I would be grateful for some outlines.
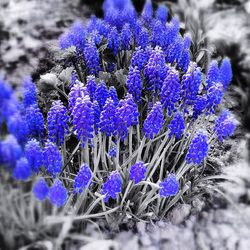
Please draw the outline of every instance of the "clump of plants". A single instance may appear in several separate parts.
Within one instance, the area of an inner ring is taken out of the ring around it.
[[[206,159],[210,152],[210,147],[217,142],[221,143],[234,133],[237,123],[230,111],[222,109],[221,103],[224,94],[232,78],[231,62],[226,58],[220,62],[212,61],[205,73],[195,62],[190,60],[190,50],[191,40],[188,34],[181,34],[177,16],[170,17],[168,9],[162,4],[154,12],[151,1],[147,0],[142,13],[138,16],[130,0],[106,0],[104,4],[104,19],[98,19],[93,15],[87,24],[77,20],[59,39],[59,48],[55,54],[56,67],[46,74],[42,76],[37,88],[30,78],[24,79],[22,99],[16,98],[11,88],[1,79],[0,106],[0,119],[3,132],[1,138],[1,162],[16,180],[32,183],[32,193],[37,199],[48,205],[48,201],[62,212],[62,217],[51,217],[48,223],[58,223],[70,218],[74,221],[103,218],[108,222],[115,220],[118,224],[128,219],[139,220],[148,220],[164,218],[170,209],[179,201],[190,202],[194,193],[199,192],[200,183],[206,175]]]

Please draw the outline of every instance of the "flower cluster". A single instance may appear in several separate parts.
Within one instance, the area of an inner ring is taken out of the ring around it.
[[[207,66],[191,61],[191,37],[181,31],[178,17],[168,15],[169,11],[164,5],[159,5],[155,12],[151,0],[147,0],[141,15],[137,15],[131,0],[104,0],[104,19],[92,16],[87,24],[79,20],[73,23],[70,29],[60,36],[59,41],[60,55],[64,55],[57,66],[51,69],[56,78],[54,89],[46,91],[46,101],[42,89],[38,90],[30,77],[24,80],[22,98],[18,99],[11,88],[4,80],[0,79],[0,124],[10,135],[0,135],[0,161],[16,180],[33,180],[32,175],[47,176],[37,180],[33,186],[33,194],[40,201],[49,200],[51,204],[61,208],[67,201],[67,208],[71,209],[75,205],[85,209],[87,214],[94,213],[105,215],[121,209],[120,216],[131,214],[141,218],[155,210],[155,216],[165,215],[165,211],[180,199],[178,191],[184,201],[189,182],[204,175],[200,167],[209,154],[209,142],[217,140],[222,142],[234,133],[237,123],[229,111],[224,111],[217,117],[223,104],[223,96],[232,79],[232,71],[229,59],[225,58],[221,62],[213,61]]]

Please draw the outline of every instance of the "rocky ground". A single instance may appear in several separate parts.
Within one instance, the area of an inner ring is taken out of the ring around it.
[[[219,157],[218,165],[222,167],[223,174],[234,181],[222,182],[217,188],[223,191],[223,198],[219,192],[210,191],[215,194],[210,204],[206,204],[201,200],[197,199],[192,205],[178,205],[171,213],[166,221],[153,224],[138,223],[136,233],[131,231],[125,231],[111,236],[107,233],[101,233],[94,227],[89,227],[85,235],[77,238],[83,242],[81,250],[102,249],[131,249],[135,250],[171,249],[175,250],[210,249],[246,250],[250,249],[250,167],[247,161],[246,139],[240,131],[240,136],[228,142],[229,146],[228,151],[223,156]],[[88,16],[89,12],[86,6],[78,7],[78,1],[48,0],[2,0],[0,4],[0,73],[11,83],[17,87],[23,77],[32,73],[38,66],[46,55],[48,46],[55,44],[58,36],[75,18]],[[209,18],[209,37],[212,42],[216,42],[227,35],[227,42],[241,43],[241,51],[248,55],[249,46],[247,42],[250,37],[249,33],[246,29],[246,23],[249,22],[250,2],[245,1],[243,8],[237,10],[233,8],[225,9],[221,14],[215,13]],[[247,55],[243,60],[246,65],[250,60]],[[47,250],[52,248],[49,243],[46,243]]]

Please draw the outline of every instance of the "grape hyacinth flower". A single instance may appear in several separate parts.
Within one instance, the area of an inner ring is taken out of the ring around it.
[[[113,27],[110,32],[108,36],[108,49],[110,49],[113,53],[113,54],[115,57],[118,53],[119,48],[120,44],[120,41],[117,29],[115,28],[117,27]]]
[[[114,146],[110,148],[108,152],[109,157],[116,157],[117,152],[117,148],[118,147]]]
[[[179,79],[178,72],[174,70],[170,70],[168,73],[167,77],[165,79],[161,90],[160,97],[161,102],[163,106],[164,109],[165,107],[168,111],[168,114],[171,115],[171,113],[175,111],[176,109],[175,107],[180,98],[180,88],[181,88]]]
[[[11,116],[9,118],[7,122],[8,131],[16,137],[19,143],[23,145],[24,144],[26,143],[28,135],[28,127],[25,119],[18,111]]]
[[[207,140],[208,140],[206,133],[203,131],[199,131],[195,136],[190,145],[186,158],[186,162],[190,164],[197,164],[197,165],[201,164],[201,163],[207,155],[208,149],[208,144]]]
[[[62,145],[65,139],[65,136],[68,131],[68,126],[69,118],[68,113],[66,108],[60,100],[53,102],[52,106],[49,111],[47,116],[48,132],[48,138],[50,141],[59,145]]]
[[[100,118],[100,125],[99,123],[100,131],[103,133],[108,137],[112,135],[116,135],[117,131],[117,123],[116,110],[116,106],[114,105],[114,101],[110,98],[108,98],[101,113]]]
[[[88,95],[83,98],[77,98],[76,103],[72,113],[73,117],[73,123],[75,130],[76,130],[78,139],[81,140],[82,144],[83,147],[88,140],[93,138],[94,126],[94,112],[92,104]]]
[[[132,36],[131,28],[129,24],[127,22],[123,27],[121,33],[120,38],[121,36],[121,49],[127,51],[125,50],[129,50],[131,44]]]
[[[143,85],[141,77],[140,72],[136,66],[134,67],[130,67],[129,72],[127,79],[126,85],[128,89],[128,92],[133,95],[134,100],[138,103],[142,102],[141,101],[142,85]]]
[[[28,128],[28,132],[29,136],[34,137],[42,137],[44,130],[44,119],[42,114],[38,106],[36,105],[32,105],[26,109],[26,120]]]
[[[215,84],[208,89],[207,94],[207,104],[206,109],[207,107],[208,112],[213,113],[215,113],[215,110],[221,102],[223,97],[223,85],[220,83],[216,84]]]
[[[193,118],[196,119],[201,115],[206,108],[207,106],[207,97],[203,95],[203,96],[198,95],[196,98],[193,108]]]
[[[92,173],[88,165],[84,163],[80,168],[80,169],[76,177],[75,178],[73,187],[74,191],[74,193],[80,193],[86,188],[91,185]]]
[[[78,53],[83,53],[85,47],[86,41],[86,33],[83,22],[79,20],[76,20],[72,25],[69,31],[67,31],[60,36],[59,39],[59,45],[61,49],[66,49],[72,46],[75,46],[77,50]]]
[[[60,152],[55,144],[49,141],[48,140],[45,144],[43,154],[43,164],[47,172],[53,176],[55,178],[57,174],[61,172],[62,168],[62,157],[60,153]]]
[[[119,103],[119,101],[116,89],[114,86],[111,86],[109,89],[109,96],[113,101],[115,106],[117,106]]]
[[[89,95],[90,97],[90,99],[93,103],[95,93],[97,86],[96,82],[95,81],[95,76],[91,75],[87,77],[86,87]]]
[[[152,0],[146,0],[141,16],[143,24],[148,27],[150,27],[151,22],[153,18],[153,7],[151,1]]]
[[[166,54],[166,58],[167,62],[171,63],[178,62],[180,60],[183,48],[183,42],[181,36],[177,36],[174,41],[168,49]]]
[[[165,35],[164,35],[166,31],[166,26],[162,24],[162,22],[158,20],[154,22],[152,30],[151,41],[152,47],[156,47],[157,45],[163,48],[165,47],[167,42],[166,39]]]
[[[145,120],[143,126],[143,130],[145,134],[146,138],[148,138],[153,139],[155,135],[157,135],[161,130],[164,123],[164,117],[162,109],[162,106],[160,102],[156,102],[152,109]]]
[[[32,174],[31,169],[27,160],[24,156],[17,161],[17,162],[13,172],[13,177],[17,180],[21,180],[26,181],[31,175]]]
[[[43,201],[48,197],[49,189],[49,188],[45,180],[43,179],[45,178],[39,178],[34,184],[33,188],[32,190],[35,197],[37,199],[41,201]]]
[[[178,67],[185,72],[188,70],[188,66],[190,62],[190,57],[189,52],[188,50],[184,50],[182,53],[182,54],[178,62]]]
[[[165,6],[161,4],[157,9],[156,14],[156,18],[162,22],[164,24],[166,24],[168,17],[168,8]]]
[[[167,68],[165,64],[165,57],[163,52],[160,47],[156,47],[151,53],[149,60],[144,69],[144,74],[146,81],[146,87],[148,91],[154,91],[155,96],[159,90],[160,91],[167,73]]]
[[[86,66],[87,71],[88,75],[98,75],[98,74],[101,69],[99,59],[99,53],[95,44],[93,41],[91,41],[87,43],[84,50],[84,55]]]
[[[139,47],[143,49],[145,49],[149,44],[149,34],[147,29],[143,27],[139,34],[137,45]]]
[[[169,24],[168,22],[166,26],[167,30],[166,33],[167,43],[169,47],[173,42],[174,44],[174,42],[176,38],[179,33],[180,25],[179,20],[178,18],[174,16],[171,20],[171,21]]]
[[[220,82],[220,73],[218,65],[218,62],[214,60],[210,63],[210,64],[207,71],[206,81],[207,85],[207,89],[208,89],[219,82]]]
[[[200,68],[195,64],[191,65],[190,64],[190,68],[187,73],[183,75],[181,85],[181,97],[184,103],[184,105],[192,105],[194,104],[198,94],[200,85],[202,84],[202,73]]]
[[[76,81],[76,82],[71,89],[69,95],[69,110],[71,114],[72,112],[76,102],[77,98],[82,98],[86,95],[88,95],[88,91],[86,87],[83,86],[83,83],[79,82],[81,81]]]
[[[96,90],[94,99],[98,102],[101,108],[102,109],[105,104],[106,101],[109,96],[109,92],[105,82],[103,81],[102,81],[97,85],[97,89]]]
[[[32,171],[36,173],[39,172],[40,169],[43,164],[43,153],[41,149],[39,141],[38,141],[35,139],[30,139],[25,146],[25,155],[28,161],[30,167]]]
[[[218,137],[219,141],[224,142],[222,141],[233,135],[237,125],[237,122],[233,115],[227,110],[224,110],[219,117],[216,122],[216,124],[214,130],[216,133]]]
[[[121,192],[122,186],[122,180],[120,175],[118,171],[113,171],[108,177],[106,181],[103,185],[102,191],[102,195],[105,195],[104,201],[107,203],[110,197],[114,199],[116,199],[117,194]]]
[[[22,149],[20,145],[18,143],[16,138],[12,135],[7,135],[7,137],[1,143],[1,163],[2,161],[7,169],[11,170],[15,167],[17,160],[19,160],[22,156]]]
[[[178,193],[179,189],[179,183],[175,175],[174,174],[170,174],[158,185],[160,186],[160,190],[159,192],[160,196],[165,197],[169,197],[174,196]]]
[[[133,54],[131,61],[131,67],[133,67],[137,66],[140,71],[144,69],[144,67],[147,63],[149,59],[150,55],[150,50],[148,49],[145,50],[139,47],[137,48],[136,48],[134,53]]]
[[[26,108],[33,105],[37,104],[37,96],[36,98],[37,92],[36,87],[34,83],[32,81],[31,77],[28,77],[23,80],[23,101],[22,101],[25,108]]]
[[[48,197],[52,205],[59,207],[63,206],[66,202],[68,197],[67,190],[64,186],[62,182],[58,179],[56,179],[53,184],[49,191]]]
[[[139,162],[131,166],[130,175],[130,180],[134,181],[135,185],[136,184],[143,180],[144,178],[145,180],[145,176],[147,169],[144,163],[143,162]]]
[[[222,62],[219,70],[220,72],[220,81],[223,85],[224,89],[228,89],[227,88],[230,83],[232,79],[232,70],[230,60],[228,58],[224,58]]]
[[[176,112],[168,127],[169,131],[170,129],[169,137],[173,136],[173,134],[176,138],[176,139],[180,140],[182,135],[183,135],[185,129],[185,125],[184,118],[181,112]]]
[[[95,134],[98,134],[100,119],[101,111],[99,103],[96,101],[94,101],[93,104],[94,120],[94,124]]]
[[[139,112],[138,111],[137,106],[134,102],[132,95],[128,94],[127,94],[125,98],[125,99],[120,100],[118,107],[116,111],[117,117],[117,129],[120,136],[121,141],[122,141],[127,137],[128,133],[128,128],[134,125],[137,125],[138,123]]]

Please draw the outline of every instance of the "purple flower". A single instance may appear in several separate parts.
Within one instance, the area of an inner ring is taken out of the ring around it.
[[[130,180],[133,180],[135,183],[136,184],[143,180],[145,177],[145,176],[147,169],[144,163],[143,162],[139,162],[131,166],[130,175]]]
[[[177,109],[175,107],[180,98],[180,81],[179,76],[177,71],[173,70],[172,70],[170,71],[169,71],[167,76],[164,81],[164,83],[161,90],[160,97],[161,102],[163,106],[163,108],[167,108],[168,109],[168,113],[169,115],[174,111]]]
[[[207,85],[207,89],[208,89],[219,82],[220,80],[220,72],[219,70],[217,61],[213,60],[210,64],[207,71],[206,81]]]
[[[230,83],[232,79],[232,71],[231,64],[229,58],[224,58],[222,62],[219,70],[220,72],[220,81],[223,85],[224,89],[228,89],[227,88]]]
[[[165,64],[165,57],[163,51],[158,47],[156,47],[152,52],[150,56],[149,60],[144,69],[144,74],[146,82],[146,87],[148,91],[150,91],[155,90],[154,94],[156,95],[158,91],[160,91],[167,73],[167,68]]]
[[[109,89],[109,97],[114,101],[114,105],[117,106],[119,102],[119,101],[118,97],[117,92],[114,86],[111,86]]]
[[[153,25],[151,39],[151,43],[153,47],[157,46],[157,45],[161,47],[161,48],[165,48],[167,44],[167,40],[165,35],[166,31],[166,25],[161,22],[162,21],[156,20]]]
[[[143,130],[147,138],[153,139],[155,135],[157,135],[161,130],[164,123],[164,117],[162,109],[162,106],[160,102],[156,102],[152,109],[145,120],[143,126]]]
[[[202,83],[202,73],[200,68],[195,64],[192,64],[187,73],[183,75],[182,79],[181,88],[181,97],[184,103],[184,105],[192,105],[194,104],[197,97],[198,91],[199,93],[199,88]]]
[[[36,99],[37,92],[35,84],[32,81],[31,77],[28,77],[23,80],[23,103],[26,108],[32,105],[37,104],[37,97]]]
[[[121,33],[121,49],[124,50],[129,50],[131,44],[132,36],[131,28],[129,24],[127,22],[123,27]]]
[[[90,97],[90,99],[93,103],[95,93],[97,86],[96,81],[95,83],[95,78],[92,74],[91,76],[88,76],[87,79],[86,86],[88,93]]]
[[[178,193],[179,189],[179,184],[177,179],[175,175],[174,174],[170,174],[158,185],[160,186],[160,190],[159,192],[160,196],[165,197],[175,196]]]
[[[220,83],[216,84],[215,84],[210,87],[207,92],[207,107],[208,112],[215,113],[215,110],[221,102],[223,97],[223,85]]]
[[[114,101],[110,98],[108,98],[101,113],[99,127],[100,125],[100,131],[106,135],[107,136],[116,135],[117,131],[117,123],[116,110],[116,106],[114,105]]]
[[[29,106],[26,110],[26,120],[28,128],[28,134],[32,137],[42,137],[44,130],[44,119],[42,114],[38,106],[36,105],[31,105],[33,106]]]
[[[19,160],[22,156],[22,151],[21,147],[18,143],[16,139],[13,135],[7,135],[7,136],[4,141],[1,142],[1,161],[5,166],[6,167],[11,170],[15,167],[17,160]]]
[[[138,39],[137,46],[143,49],[145,49],[149,44],[149,33],[147,29],[143,27],[139,34]]]
[[[134,67],[130,67],[129,72],[127,79],[126,85],[128,89],[128,91],[133,97],[136,102],[139,103],[141,102],[142,86],[143,85],[141,77],[140,72],[136,66]]]
[[[28,127],[25,118],[18,112],[17,112],[10,116],[7,122],[8,131],[16,137],[19,143],[23,145],[27,140],[28,134]]]
[[[76,81],[76,82],[71,89],[69,95],[69,111],[72,113],[73,110],[77,99],[79,98],[83,98],[84,96],[88,95],[88,91],[87,91],[86,87],[84,87],[82,83],[78,81]]]
[[[183,49],[183,42],[181,36],[177,36],[174,41],[168,49],[166,55],[166,60],[170,63],[178,62],[180,60]]]
[[[26,158],[25,157],[21,157],[16,163],[16,165],[13,172],[13,177],[17,180],[21,180],[26,181],[31,175],[32,174],[31,169]]]
[[[153,7],[151,1],[152,0],[146,0],[141,16],[142,21],[145,26],[150,27],[151,22],[153,18]]]
[[[39,178],[35,183],[32,190],[34,195],[38,200],[43,201],[47,198],[49,192],[49,188],[45,180],[43,179],[45,178]]]
[[[87,70],[87,74],[90,75],[98,75],[98,74],[101,69],[99,59],[99,53],[95,44],[93,41],[89,41],[86,45],[84,51],[84,56]]]
[[[43,154],[43,164],[47,172],[53,176],[54,177],[56,177],[57,174],[61,172],[62,168],[62,157],[60,153],[60,152],[55,144],[49,141],[48,140],[45,144]]]
[[[197,97],[194,104],[193,109],[193,118],[196,119],[201,115],[206,108],[207,106],[207,97],[203,95],[204,96],[197,96]]]
[[[82,145],[84,146],[87,141],[92,138],[93,138],[94,122],[94,110],[91,102],[89,96],[85,96],[85,97],[77,99],[72,113],[73,117],[73,123],[75,130],[76,130],[78,139],[82,141]]]
[[[189,62],[190,64],[190,59],[189,50],[185,49],[186,50],[183,50],[180,58],[179,59],[178,63],[177,63],[179,68],[185,72],[188,70]]]
[[[138,124],[138,120],[139,114],[137,106],[134,102],[132,95],[128,94],[127,94],[125,98],[125,99],[120,100],[118,107],[116,111],[117,116],[117,120],[118,132],[122,141],[127,137],[128,133],[128,128],[134,125],[136,125]]]
[[[131,61],[131,67],[133,67],[137,66],[140,71],[143,69],[144,69],[144,67],[147,63],[149,59],[150,55],[150,53],[149,49],[144,50],[139,47],[140,48],[136,48],[134,53],[133,54]]]
[[[100,120],[101,111],[99,103],[96,101],[93,102],[94,119],[94,124],[95,134],[98,134],[98,132]]]
[[[59,144],[57,145],[62,145],[64,141],[66,133],[68,132],[68,126],[69,118],[68,113],[66,107],[63,106],[62,102],[59,100],[53,102],[52,106],[49,111],[47,116],[48,132],[48,137],[50,141]]]
[[[97,85],[97,89],[96,90],[94,99],[98,102],[101,108],[102,109],[105,104],[106,101],[109,96],[109,95],[108,89],[105,82],[103,81],[102,81]]]
[[[214,130],[216,133],[218,137],[219,141],[224,142],[222,141],[233,135],[237,125],[237,121],[234,117],[228,110],[224,110],[219,117],[216,122],[216,124]]]
[[[176,113],[175,113],[173,118],[170,123],[168,128],[169,128],[170,131],[169,136],[170,138],[173,135],[179,140],[183,134],[185,129],[185,125],[184,118],[182,114],[183,113],[178,112]]]
[[[162,22],[164,24],[166,24],[168,17],[168,8],[165,6],[161,4],[160,6],[159,4],[159,6],[156,13],[156,18]]]
[[[89,187],[90,186],[92,182],[91,183],[92,177],[92,173],[88,165],[87,164],[83,164],[80,169],[76,177],[75,178],[73,187],[74,191],[74,193],[81,193],[84,189]]]
[[[117,148],[118,147],[114,146],[110,148],[108,153],[109,157],[116,157],[117,152]]]
[[[52,205],[59,207],[63,206],[66,202],[68,197],[67,190],[64,186],[62,182],[58,179],[56,179],[53,184],[49,191],[48,197]]]
[[[114,199],[116,199],[117,194],[121,192],[122,186],[122,180],[120,175],[118,171],[113,171],[108,177],[106,181],[103,185],[102,192],[103,195],[105,195],[104,201],[107,203],[110,197]]]
[[[195,136],[190,145],[186,158],[186,162],[190,164],[197,164],[197,165],[201,164],[201,163],[207,155],[208,149],[208,145],[207,138],[208,140],[206,133],[203,131],[199,131]]]
[[[86,39],[86,33],[83,22],[79,20],[78,20],[74,22],[70,28],[70,30],[62,34],[59,38],[59,45],[61,49],[67,49],[68,47],[75,46],[78,52],[81,53],[82,53],[85,47]]]
[[[30,139],[25,146],[25,155],[28,161],[30,167],[32,171],[38,173],[40,169],[43,164],[43,153],[41,149],[39,141],[38,141],[35,139]]]
[[[118,32],[116,28],[117,27],[113,27],[110,32],[108,36],[108,49],[110,49],[113,53],[114,56],[116,56],[118,52],[120,45],[120,41]]]

